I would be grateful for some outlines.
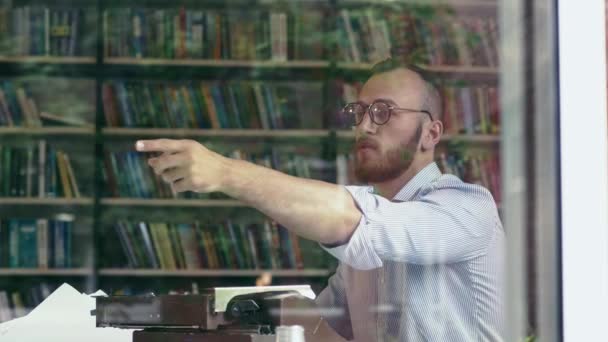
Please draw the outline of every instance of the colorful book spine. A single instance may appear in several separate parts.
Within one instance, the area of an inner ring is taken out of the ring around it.
[[[501,197],[501,183],[499,157],[496,153],[491,153],[493,151],[472,149],[466,150],[461,148],[452,150],[440,151],[437,155],[436,161],[442,172],[452,174],[457,176],[465,182],[482,185],[491,192],[496,202],[500,205]]]
[[[148,156],[144,154],[130,151],[126,152],[105,152],[103,168],[104,181],[106,185],[105,190],[105,196],[110,197],[135,198],[226,198],[221,193],[203,194],[188,192],[177,194],[172,191],[170,185],[164,182],[161,177],[155,174],[147,162]],[[245,160],[271,168],[299,177],[309,178],[331,182],[336,182],[336,162],[322,159],[315,155],[306,155],[290,152],[281,152],[274,149],[265,153],[253,153],[240,150],[235,150],[225,153],[228,157]]]
[[[72,260],[72,237],[74,222],[70,221],[39,219],[9,219],[0,221],[0,263],[0,267],[45,269],[50,268],[69,268],[74,264]]]
[[[500,134],[500,111],[498,93],[498,88],[493,86],[482,85],[466,87],[446,86],[440,89],[444,111],[443,120],[445,134],[466,134],[470,135],[477,134],[497,135]]]
[[[77,198],[81,196],[77,175],[68,156],[64,151],[58,150],[42,141],[37,145],[19,147],[0,145],[0,176],[0,196],[9,197],[54,197]]]
[[[179,269],[302,269],[314,267],[320,269],[329,264],[329,256],[321,251],[316,254],[323,259],[313,261],[302,255],[303,251],[299,238],[274,222],[267,221],[263,223],[237,223],[229,220],[219,224],[210,224],[204,225],[199,222],[188,224],[133,222],[122,221],[115,224],[114,229],[122,247],[124,259],[108,267],[148,268],[174,270]]]
[[[252,81],[216,82],[186,82],[182,83],[110,81],[103,85],[102,94],[106,126],[113,127],[195,128],[208,129],[255,129],[259,128],[270,129],[292,129],[296,128],[319,129],[323,127],[322,104],[322,84],[318,82],[256,82]],[[301,97],[306,97],[306,101],[301,101]]]
[[[491,17],[457,16],[452,12],[445,11],[432,13],[405,7],[399,10],[377,8],[341,9],[338,16],[336,37],[340,37],[338,45],[337,58],[343,62],[374,63],[396,54],[413,63],[434,65],[473,66],[483,66],[494,67],[498,66],[498,57],[496,35],[496,19]]]
[[[46,282],[42,282],[28,288],[8,289],[4,289],[0,290],[0,322],[4,322],[24,316],[37,306],[53,292],[58,286],[57,284],[50,284]]]
[[[32,92],[33,89],[40,89],[38,84],[33,84],[33,82],[6,80],[0,81],[0,126],[34,127],[49,126],[69,126],[90,127],[94,126],[88,120],[73,116],[71,117],[58,113],[50,113],[46,107],[50,107],[46,101],[42,107],[38,100],[42,98],[44,102],[45,95],[38,92]]]
[[[290,60],[321,60],[324,54],[323,21],[326,15],[323,9],[308,9],[305,14],[275,10],[247,10],[189,9],[181,7],[175,9],[142,9],[138,8],[124,9],[108,9],[103,13],[104,35],[104,53],[106,57],[159,58],[168,59],[218,59],[241,60],[272,60],[282,62]]]
[[[36,5],[0,9],[0,47],[3,48],[0,55],[17,56],[94,56],[94,40],[90,38],[94,33],[96,16],[93,8],[66,8],[44,7]]]

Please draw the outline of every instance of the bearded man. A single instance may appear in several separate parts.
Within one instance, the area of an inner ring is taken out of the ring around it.
[[[350,117],[356,129],[355,157],[357,178],[369,186],[343,186],[291,176],[244,161],[225,158],[194,141],[161,139],[136,142],[136,150],[165,153],[149,160],[150,167],[177,191],[223,192],[254,207],[296,234],[315,241],[340,261],[338,268],[316,300],[319,307],[330,308],[324,318],[336,332],[348,340],[365,341],[500,341],[504,339],[503,291],[504,233],[495,202],[489,191],[481,186],[465,183],[455,176],[442,173],[434,161],[434,154],[443,132],[441,99],[436,88],[415,70],[388,60],[376,66],[375,71],[362,88],[357,101],[344,106],[343,114]]]

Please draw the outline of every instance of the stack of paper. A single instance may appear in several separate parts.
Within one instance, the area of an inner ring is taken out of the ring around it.
[[[91,316],[91,310],[95,310],[95,296],[107,296],[102,290],[90,295],[80,293],[69,285],[64,283],[26,316],[0,324],[0,342],[8,341],[31,342],[39,341],[56,342],[79,342],[83,341],[92,342],[132,342],[132,330],[109,328],[96,328],[95,323],[95,316]]]

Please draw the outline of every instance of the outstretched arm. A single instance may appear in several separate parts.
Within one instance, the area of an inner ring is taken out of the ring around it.
[[[136,142],[136,150],[143,152],[162,152],[162,156],[150,158],[148,162],[157,174],[162,176],[165,181],[171,184],[174,190],[179,192],[188,191],[203,192],[220,191],[257,209],[300,236],[326,244],[339,244],[348,240],[357,226],[361,218],[361,214],[352,197],[344,187],[320,181],[295,177],[245,161],[226,158],[208,149],[198,142],[191,140],[180,140],[159,139]]]

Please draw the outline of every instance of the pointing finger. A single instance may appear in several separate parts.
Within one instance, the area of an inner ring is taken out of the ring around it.
[[[140,140],[136,142],[135,146],[137,151],[142,152],[177,152],[182,151],[187,148],[187,144],[184,140],[164,139],[157,139],[153,140]]]

